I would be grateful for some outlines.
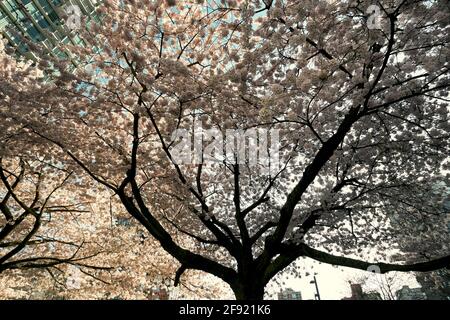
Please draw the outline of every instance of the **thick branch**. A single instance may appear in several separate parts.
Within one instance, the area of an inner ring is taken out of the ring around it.
[[[337,256],[314,249],[303,243],[298,249],[302,254],[315,260],[329,264],[343,266],[363,270],[367,270],[371,267],[378,267],[380,272],[383,273],[394,271],[409,272],[407,271],[427,272],[445,268],[450,268],[450,255],[449,255],[436,259],[425,262],[403,265],[395,264],[372,262],[368,262],[351,258]]]

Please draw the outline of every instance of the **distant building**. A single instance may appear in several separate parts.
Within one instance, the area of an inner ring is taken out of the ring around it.
[[[422,290],[425,294],[428,300],[450,300],[450,271],[446,269],[441,269],[432,272],[420,273],[416,273],[416,279],[421,286]]]
[[[361,284],[350,284],[351,290],[351,295],[350,297],[346,297],[340,300],[382,300],[381,296],[379,293],[375,292],[369,292],[365,293],[362,288]]]
[[[364,296],[361,284],[350,284],[351,290],[351,295],[352,296],[343,298],[342,300],[363,300],[363,296]]]
[[[294,291],[293,289],[287,288],[289,289],[282,290],[282,291],[278,293],[278,300],[302,300],[301,292],[297,291]]]
[[[80,14],[89,17],[97,19],[94,14],[97,0],[0,0],[0,34],[7,39],[9,46],[16,48],[18,53],[32,59],[35,58],[19,35],[40,44],[52,55],[64,58],[71,58],[67,52],[61,51],[58,47],[59,44],[85,45],[84,41],[78,36],[75,30],[72,30],[65,25],[64,9],[69,8],[77,8]]]
[[[422,290],[421,288],[410,288],[406,285],[396,292],[396,296],[398,300],[425,300],[427,299],[426,295]]]
[[[382,300],[381,294],[375,291],[373,291],[365,293],[365,299],[363,300]]]

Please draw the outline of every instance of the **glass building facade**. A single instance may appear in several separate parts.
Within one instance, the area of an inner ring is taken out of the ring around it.
[[[62,52],[57,46],[59,43],[79,45],[85,44],[81,38],[77,35],[76,30],[72,30],[65,25],[65,19],[64,10],[70,6],[77,6],[81,14],[90,17],[94,17],[93,13],[98,0],[0,0],[0,32],[4,38],[6,38],[10,46],[15,47],[18,54],[24,55],[31,59],[35,56],[28,50],[27,46],[21,37],[25,37],[35,42],[42,44],[45,49],[51,54],[59,57],[70,58],[66,52]]]

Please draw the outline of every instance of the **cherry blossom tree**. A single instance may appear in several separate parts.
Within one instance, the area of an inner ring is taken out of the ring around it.
[[[170,284],[176,271],[176,263],[168,254],[164,254],[154,241],[146,235],[140,226],[125,218],[117,203],[113,203],[108,193],[97,189],[98,199],[91,195],[85,195],[82,199],[92,198],[89,203],[68,202],[74,195],[66,190],[71,187],[70,174],[50,171],[47,165],[40,166],[33,162],[22,159],[10,162],[2,159],[0,169],[0,177],[2,185],[0,249],[0,299],[18,298],[45,299],[109,299],[113,298],[130,299],[134,298],[147,299],[152,288],[165,289],[179,297],[216,297],[221,291],[219,287],[209,286],[207,292],[198,274],[192,274],[184,279],[178,292],[174,292]],[[62,181],[55,180],[60,174]],[[153,251],[152,255],[142,254]]]
[[[391,271],[428,271],[449,267],[448,234],[432,233],[420,244],[425,248],[431,241],[439,246],[432,256],[409,264],[389,263],[390,253],[403,235],[392,226],[392,219],[431,225],[442,209],[440,196],[430,191],[435,179],[449,181],[449,55],[449,9],[447,1],[392,0],[380,1],[189,1],[107,0],[97,9],[102,21],[80,31],[85,46],[60,45],[68,59],[59,59],[45,53],[37,45],[27,43],[37,58],[34,64],[19,72],[5,71],[1,81],[1,107],[8,127],[23,128],[16,139],[35,143],[37,153],[46,154],[78,177],[77,186],[91,189],[94,183],[110,190],[128,212],[180,264],[173,281],[177,284],[186,270],[198,270],[214,275],[227,283],[238,299],[262,299],[265,286],[278,274],[289,267],[298,258],[310,258],[324,263],[383,273]],[[225,133],[231,129],[243,134],[252,129],[278,130],[279,143],[275,149],[263,144],[246,152],[258,156],[256,162],[243,158],[234,140]],[[34,76],[38,69],[46,76]]]
[[[176,271],[176,261],[166,253],[162,252],[156,241],[149,237],[138,223],[134,223],[130,218],[124,218],[124,214],[116,204],[112,204],[112,217],[109,210],[109,195],[100,193],[104,199],[92,203],[90,211],[79,215],[76,220],[76,225],[69,220],[62,221],[54,214],[51,228],[45,223],[37,236],[57,233],[58,238],[67,239],[85,240],[80,253],[92,252],[97,254],[81,261],[82,265],[78,265],[76,260],[50,266],[42,264],[29,269],[26,264],[20,268],[4,270],[0,275],[0,299],[151,299],[151,290],[162,289],[167,291],[170,299],[185,298],[193,299],[222,297],[226,294],[217,281],[198,273],[192,273],[181,279],[178,289],[173,287],[174,275]],[[27,256],[39,254],[32,243],[28,248]],[[99,270],[93,270],[84,266],[86,263],[103,267]],[[57,247],[50,251],[54,254],[65,253],[62,247]]]
[[[89,264],[86,260],[97,254],[84,255],[82,248],[84,244],[82,241],[78,242],[79,238],[73,239],[62,238],[58,236],[53,236],[56,232],[52,231],[53,224],[52,219],[66,219],[61,217],[54,218],[54,216],[65,214],[66,215],[87,212],[83,209],[82,204],[75,203],[63,204],[59,202],[54,204],[52,197],[63,185],[70,175],[66,176],[62,181],[55,181],[54,186],[45,180],[43,171],[36,171],[37,165],[30,173],[30,163],[22,159],[9,166],[17,168],[14,170],[7,169],[3,158],[0,164],[0,178],[2,182],[0,207],[2,215],[0,222],[0,272],[10,269],[46,268],[50,274],[52,269],[62,264],[71,264],[82,268],[102,270],[106,268]]]
[[[82,216],[90,214],[90,205],[69,188],[74,175],[55,162],[50,164],[46,155],[38,152],[34,143],[21,134],[25,127],[16,125],[5,113],[3,104],[0,113],[3,119],[0,128],[0,272],[2,280],[15,270],[23,271],[41,269],[48,273],[49,277],[55,280],[62,269],[70,266],[78,268],[87,275],[95,279],[97,273],[109,270],[109,267],[94,260],[102,254],[102,249],[95,243],[84,239],[82,230],[79,226]],[[34,68],[29,74],[30,62],[19,61],[5,54],[2,41],[1,46],[2,77],[6,80],[11,76],[28,75],[20,78],[27,82],[43,74]],[[13,83],[12,81],[2,81],[2,86]]]

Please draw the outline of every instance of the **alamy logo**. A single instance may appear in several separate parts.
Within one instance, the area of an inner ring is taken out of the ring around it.
[[[373,273],[377,274],[381,274],[381,268],[377,265],[369,265],[367,269],[367,271]]]
[[[67,5],[64,9],[64,11],[67,16],[66,21],[66,25],[71,31],[80,29],[81,25],[81,10],[79,6],[70,4],[71,5]]]
[[[370,5],[367,9],[366,13],[370,15],[367,20],[367,25],[368,29],[372,30],[377,29],[381,29],[381,10],[379,6],[375,5]]]
[[[245,130],[229,129],[223,131],[216,128],[204,129],[199,121],[195,121],[194,130],[180,129],[176,129],[172,134],[172,138],[173,144],[170,151],[173,161],[178,164],[207,164],[220,163],[246,165],[249,167],[253,167],[262,174],[273,175],[277,174],[279,170],[279,150],[280,146],[278,129],[259,128],[253,128]]]

